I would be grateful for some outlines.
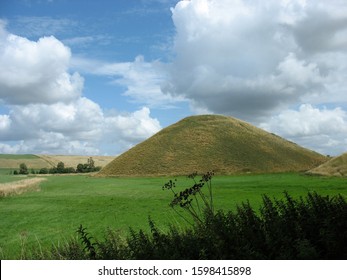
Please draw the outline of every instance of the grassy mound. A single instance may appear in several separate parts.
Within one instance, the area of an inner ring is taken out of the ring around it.
[[[328,176],[347,176],[347,153],[345,153],[337,157],[335,157],[319,166],[307,172],[310,174]]]
[[[234,118],[217,115],[200,115],[186,118],[162,130],[155,135],[124,153],[103,168],[98,176],[148,176],[189,174],[193,170],[202,173],[211,169],[220,174],[230,174],[250,172],[276,172],[309,170],[327,160],[324,156],[306,149],[273,134],[267,132],[245,122]]]

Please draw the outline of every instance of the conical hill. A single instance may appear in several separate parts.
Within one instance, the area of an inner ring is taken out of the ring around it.
[[[308,170],[324,162],[327,158],[317,153],[306,149],[275,135],[265,131],[238,119],[217,115],[203,115],[188,117],[162,130],[153,136],[122,154],[115,159],[102,169],[98,176],[148,176],[171,175],[186,175],[193,172],[205,172],[213,169],[217,174],[229,174],[251,172],[276,172]]]
[[[332,158],[328,161],[317,167],[307,172],[310,174],[328,176],[347,176],[347,153],[342,154],[342,155]]]

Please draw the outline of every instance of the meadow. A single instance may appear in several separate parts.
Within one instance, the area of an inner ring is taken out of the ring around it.
[[[82,224],[96,238],[102,239],[107,229],[117,230],[122,237],[127,235],[129,228],[149,230],[148,223],[149,216],[154,220],[159,229],[165,231],[171,223],[179,227],[184,227],[188,225],[168,206],[173,197],[171,192],[162,190],[162,186],[173,177],[139,178],[104,178],[81,175],[47,176],[47,180],[40,184],[40,190],[6,197],[0,199],[0,259],[19,259],[26,256],[31,247],[40,248],[44,250],[50,248],[77,236],[76,230]],[[287,191],[293,198],[304,196],[309,192],[315,191],[322,195],[332,195],[340,194],[347,199],[347,178],[309,176],[297,173],[281,173],[279,174],[269,174],[221,176],[216,176],[212,178],[214,204],[217,209],[233,210],[241,203],[247,201],[257,210],[262,203],[262,195],[266,194],[270,197],[283,198],[283,192]],[[185,177],[177,177],[176,188],[181,190],[192,185],[193,181]],[[3,182],[12,180],[13,176],[1,174]]]

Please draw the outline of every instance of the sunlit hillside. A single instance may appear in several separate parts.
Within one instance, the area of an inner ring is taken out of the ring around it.
[[[228,174],[254,172],[275,172],[308,170],[326,161],[326,157],[256,127],[248,123],[234,118],[217,115],[203,115],[186,118],[162,130],[158,133],[119,156],[109,164],[100,172],[98,176],[138,176],[179,175],[188,174],[195,171],[202,172],[212,170],[220,174]]]

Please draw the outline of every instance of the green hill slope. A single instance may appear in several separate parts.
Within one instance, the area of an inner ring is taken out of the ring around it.
[[[146,176],[169,175],[185,175],[195,171],[202,172],[213,170],[219,174],[229,174],[247,172],[275,172],[307,170],[319,165],[326,160],[324,156],[301,147],[240,120],[218,115],[190,116],[162,130],[158,133],[124,153],[103,168],[98,176]]]
[[[347,153],[345,153],[341,155],[333,158],[319,166],[307,172],[307,173],[311,174],[327,176],[347,176]]]

